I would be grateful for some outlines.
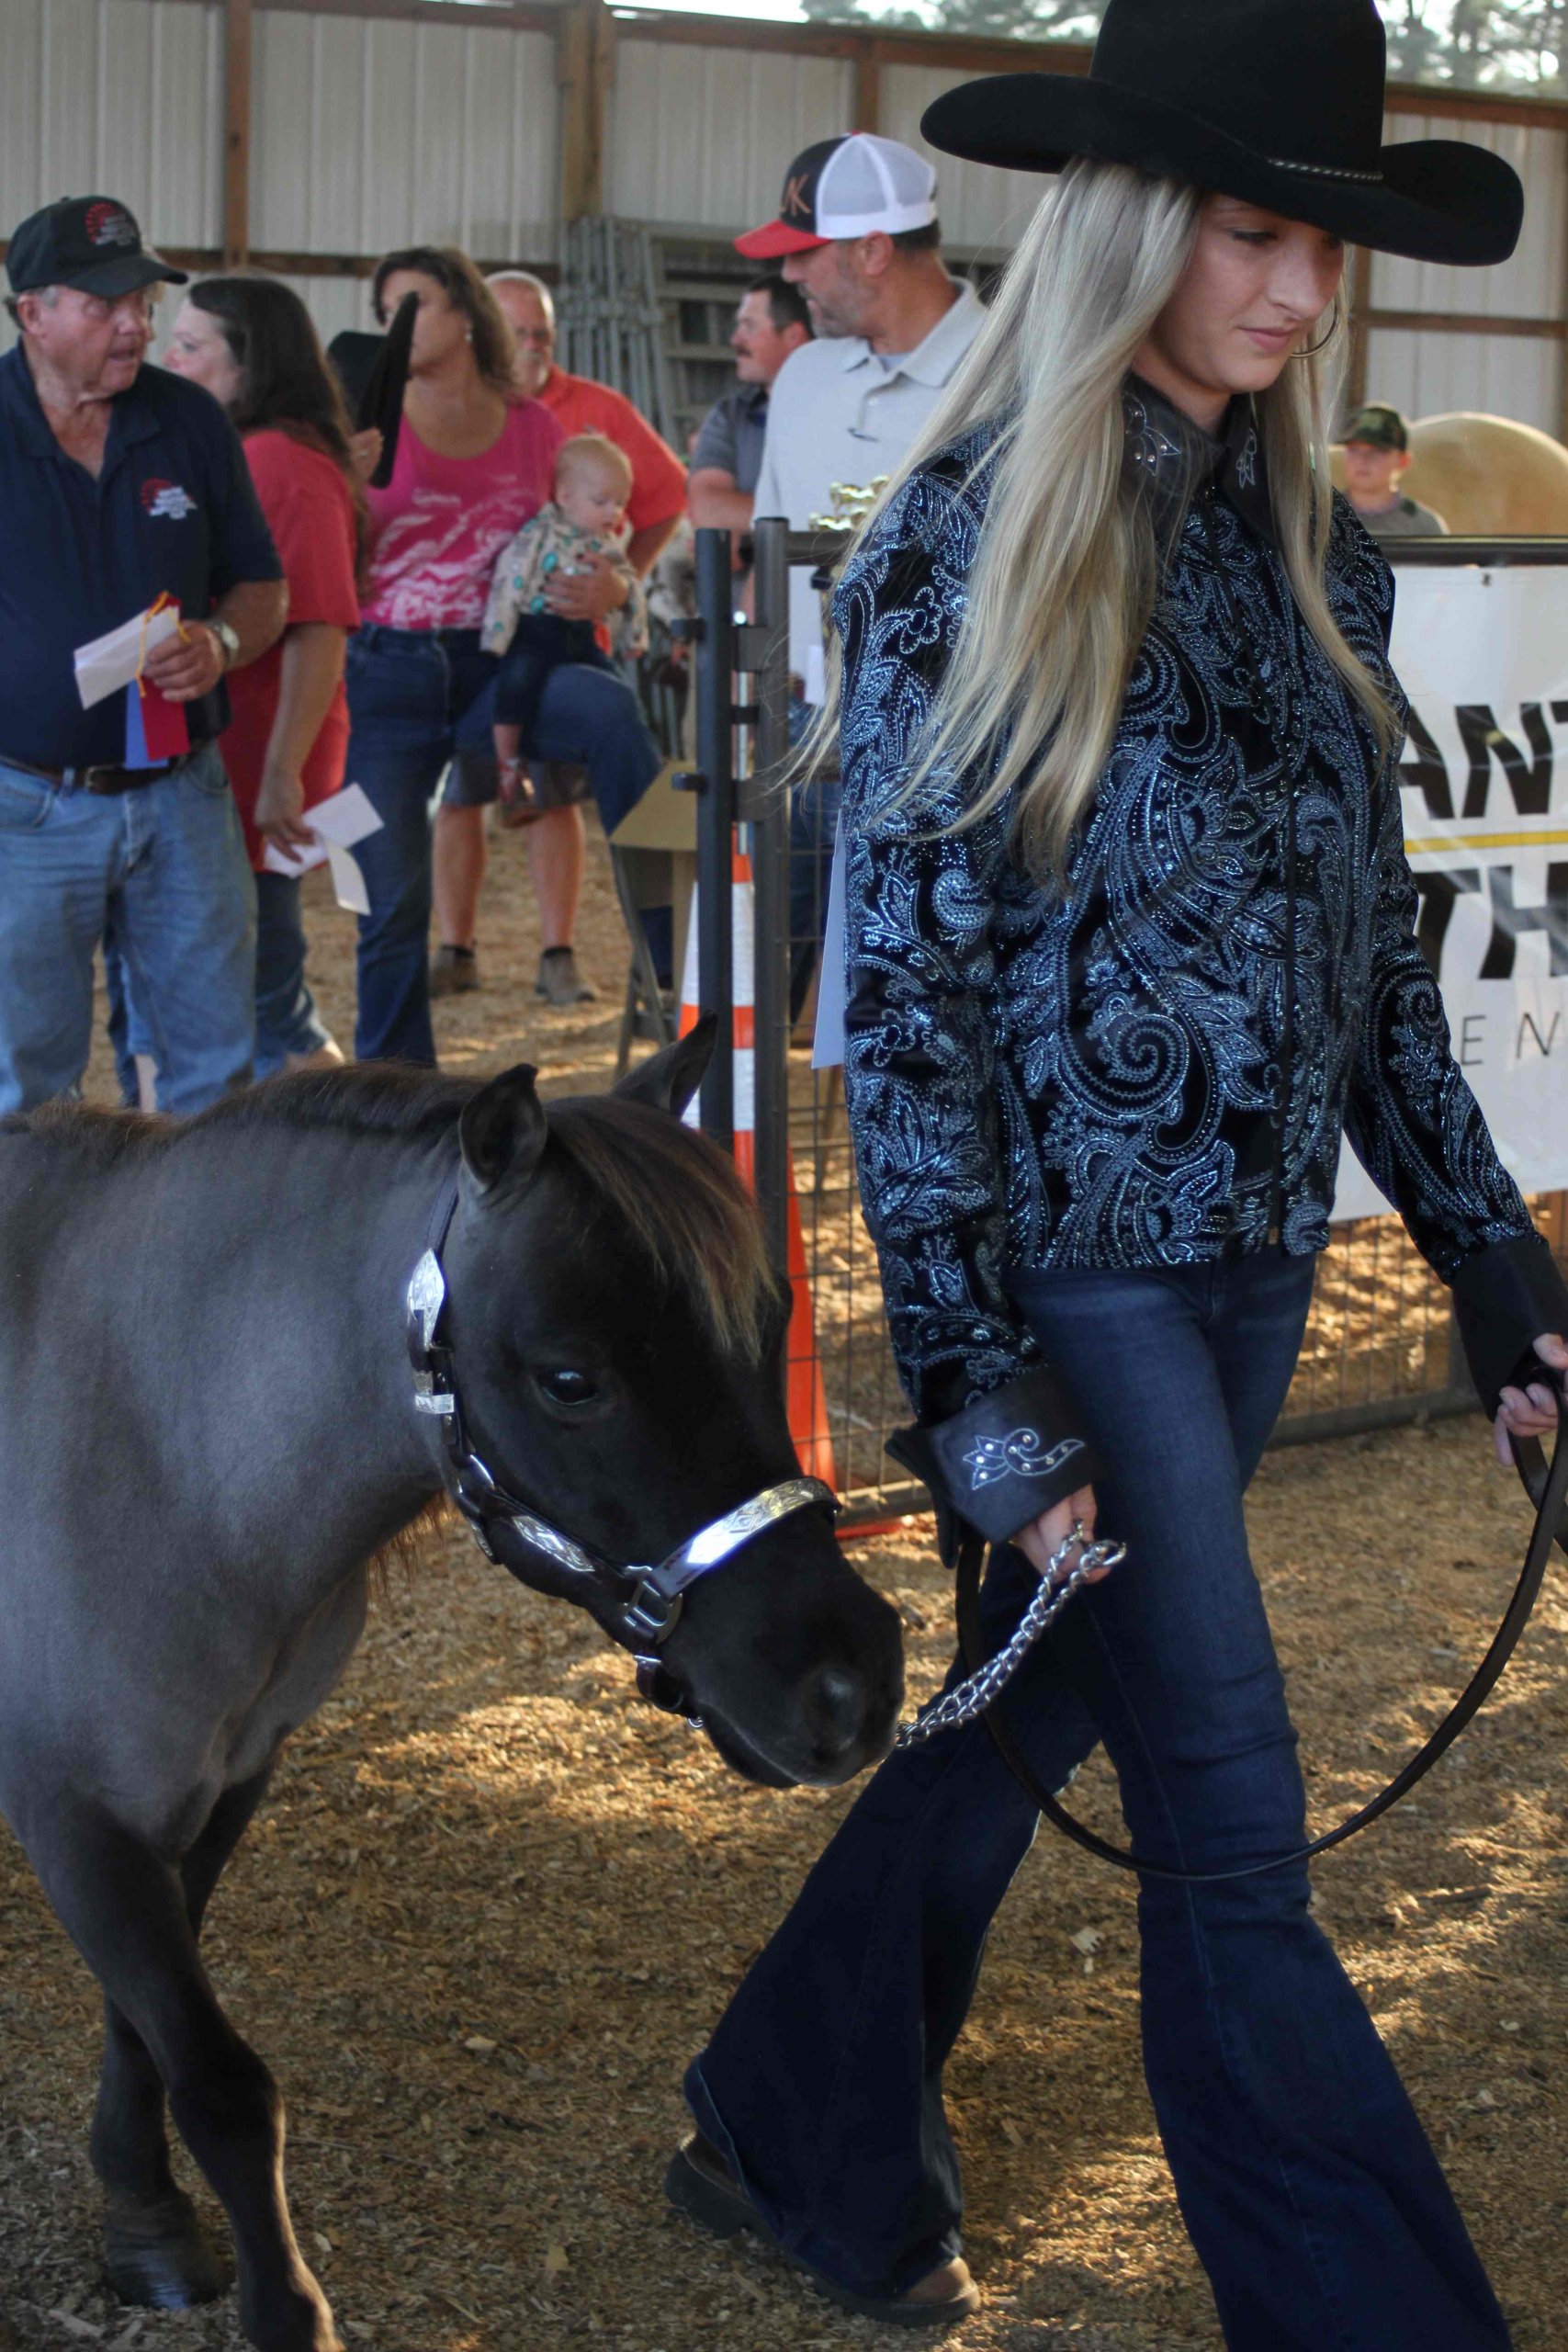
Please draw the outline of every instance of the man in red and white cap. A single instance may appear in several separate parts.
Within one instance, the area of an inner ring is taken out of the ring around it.
[[[860,132],[818,141],[796,155],[785,175],[778,218],[734,241],[748,257],[779,261],[783,275],[805,294],[817,338],[790,356],[773,384],[754,514],[784,516],[796,528],[829,508],[833,483],[866,484],[897,466],[931,413],[982,323],[983,310],[972,288],[950,277],[942,259],[933,167],[913,150],[895,141]],[[803,570],[791,574],[791,666],[813,700],[819,695],[822,654],[818,602]]]
[[[747,256],[773,261],[805,296],[816,338],[788,356],[773,383],[753,511],[757,517],[783,515],[797,529],[830,508],[833,484],[866,485],[895,469],[925,424],[983,323],[983,309],[972,287],[951,277],[942,263],[932,166],[906,145],[866,132],[819,141],[795,158],[785,176],[778,218],[735,241]],[[828,868],[837,829],[839,785],[813,779],[795,788],[791,811],[792,1010],[799,1011],[818,959],[828,898]],[[824,670],[820,602],[806,569],[790,571],[790,663],[795,697],[820,702]]]

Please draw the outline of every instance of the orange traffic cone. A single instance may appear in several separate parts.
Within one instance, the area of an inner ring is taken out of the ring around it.
[[[786,1271],[794,1296],[786,1350],[786,1399],[789,1427],[804,1471],[838,1488],[824,1381],[815,1339],[814,1317],[792,1154],[787,1160]],[[755,1144],[754,899],[750,858],[737,852],[733,859],[732,921],[734,1153],[738,1170],[750,1189],[755,1190]],[[694,888],[688,927],[678,1033],[684,1035],[698,1021],[697,894]],[[693,1125],[698,1122],[694,1101],[685,1114]]]

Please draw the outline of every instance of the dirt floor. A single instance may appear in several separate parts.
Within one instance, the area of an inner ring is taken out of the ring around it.
[[[237,2024],[272,2064],[290,2109],[289,2174],[298,2231],[350,2343],[386,2352],[522,2352],[559,2340],[635,2346],[639,2352],[784,2352],[894,2339],[836,2312],[741,2242],[718,2250],[665,2211],[659,2178],[682,2126],[681,2071],[853,1793],[759,1793],[729,1777],[700,1739],[632,1699],[630,1668],[577,1613],[524,1593],[453,1532],[391,1581],[342,1690],[288,1752],[272,1800],[212,1906],[210,1965]],[[1441,2151],[1523,2352],[1560,2352],[1568,2301],[1568,1902],[1562,1836],[1568,1781],[1568,1608],[1559,1569],[1500,1694],[1459,1749],[1393,1818],[1317,1868],[1317,1904]],[[974,2014],[948,2075],[968,2190],[967,2253],[987,2296],[983,2314],[944,2340],[962,2352],[1211,2352],[1220,2342],[1205,2288],[1182,2235],[1139,2072],[1133,1901],[1126,1883],[1044,1832],[1001,1912]],[[1325,1826],[1370,1792],[1435,1720],[1500,1614],[1527,1528],[1517,1487],[1489,1465],[1480,1425],[1462,1421],[1270,1454],[1253,1490],[1252,1532],[1301,1724],[1315,1819]],[[98,2041],[96,1996],[8,1837],[0,1829],[0,2352],[99,2345],[144,2352],[243,2352],[231,2301],[186,2315],[130,2314],[107,2305],[95,2278],[95,2196],[85,2154]],[[569,1085],[603,1084],[612,1064],[624,960],[599,847],[581,944],[605,1001],[571,1013],[543,1013],[530,995],[536,946],[516,840],[499,842],[483,992],[438,1009],[443,1056],[478,1070],[529,1057]],[[906,1617],[912,1695],[930,1690],[946,1659],[946,1583],[920,1522],[855,1552]],[[349,919],[317,902],[311,921],[324,1011],[347,1035]],[[1111,1827],[1110,1788],[1095,1766],[1074,1791],[1085,1817]]]

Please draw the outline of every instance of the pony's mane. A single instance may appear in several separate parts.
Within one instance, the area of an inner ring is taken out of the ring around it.
[[[728,1157],[702,1135],[646,1103],[607,1093],[546,1102],[551,1139],[580,1173],[593,1201],[622,1220],[666,1283],[687,1290],[718,1345],[759,1359],[776,1292],[759,1218]],[[101,1170],[163,1153],[217,1130],[329,1132],[344,1136],[436,1142],[454,1133],[462,1112],[487,1081],[374,1064],[286,1074],[224,1098],[188,1120],[54,1102],[0,1121],[0,1131],[26,1132],[69,1149]]]

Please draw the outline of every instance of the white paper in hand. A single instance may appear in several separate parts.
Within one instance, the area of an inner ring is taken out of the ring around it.
[[[89,708],[110,695],[123,690],[136,676],[144,655],[179,630],[181,617],[176,608],[169,605],[152,616],[144,610],[116,629],[74,650],[73,662],[77,686],[84,708]]]
[[[330,865],[338,903],[350,912],[369,913],[368,893],[360,867],[349,853],[355,843],[382,828],[383,822],[358,784],[352,784],[305,812],[307,820],[318,835],[317,842],[292,854],[268,842],[263,860],[264,869],[296,878],[324,861]]]

